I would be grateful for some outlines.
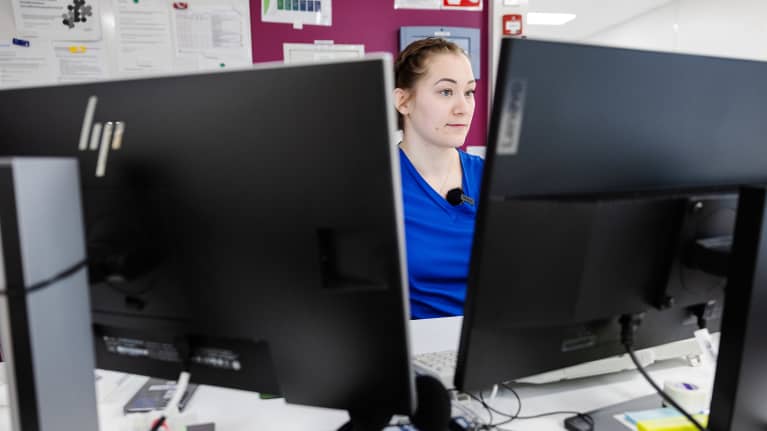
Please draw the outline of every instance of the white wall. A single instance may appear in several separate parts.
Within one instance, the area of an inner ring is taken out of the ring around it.
[[[608,45],[739,58],[753,59],[767,61],[767,0],[674,0],[665,5],[629,20],[609,27],[583,39],[584,42]]]
[[[606,29],[584,38],[583,41],[594,44],[657,50],[672,51],[676,49],[676,33],[673,26],[677,19],[677,0],[670,3],[623,22],[615,24]]]

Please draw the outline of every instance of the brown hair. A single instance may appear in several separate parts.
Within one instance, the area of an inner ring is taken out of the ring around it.
[[[437,37],[431,37],[416,41],[407,46],[403,51],[399,53],[394,65],[395,71],[395,87],[407,90],[413,88],[415,84],[426,72],[426,63],[428,59],[437,54],[449,53],[467,55],[458,45],[445,39]],[[398,114],[398,124],[401,129],[403,126],[403,121],[402,114]]]

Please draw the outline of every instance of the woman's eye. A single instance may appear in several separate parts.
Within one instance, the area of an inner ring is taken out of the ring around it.
[[[444,89],[439,92],[440,95],[445,96],[451,96],[453,95],[453,91],[450,89]]]
[[[470,90],[466,92],[466,96],[473,97],[474,97],[476,90]]]

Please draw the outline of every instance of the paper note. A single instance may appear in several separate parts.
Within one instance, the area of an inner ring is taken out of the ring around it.
[[[52,43],[54,55],[58,65],[59,73],[57,79],[58,82],[77,82],[101,80],[108,77],[106,54],[103,42],[80,43],[74,44],[64,41],[57,41]]]
[[[337,60],[357,58],[364,56],[365,50],[364,45],[360,44],[324,44],[318,43],[312,44],[290,43],[283,43],[283,58],[285,63],[307,63],[330,60]]]
[[[118,73],[124,75],[134,75],[171,72],[173,61],[170,24],[170,4],[160,0],[116,0],[115,9],[117,50],[118,56]]]
[[[174,3],[172,16],[176,54],[173,65],[176,71],[208,70],[247,66],[252,64],[249,3],[244,0],[205,0],[180,4]]]
[[[16,29],[19,34],[39,36],[47,39],[92,41],[101,39],[101,30],[98,0],[11,0],[14,14]]]
[[[46,44],[33,44],[29,47],[23,47],[9,43],[0,45],[0,88],[46,84],[54,82],[58,72],[51,47]]]
[[[262,0],[262,21],[267,22],[278,22],[294,24],[297,28],[303,25],[317,25],[328,26],[332,25],[332,0]]]

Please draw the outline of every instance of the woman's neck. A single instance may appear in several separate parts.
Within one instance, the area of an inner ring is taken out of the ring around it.
[[[400,144],[400,148],[404,151],[409,160],[422,177],[438,194],[443,195],[450,189],[461,186],[462,173],[459,155],[455,148],[438,146],[427,144],[419,144],[414,141],[408,141],[406,135]]]
[[[418,170],[423,175],[444,175],[458,160],[458,153],[453,147],[446,147],[425,143],[420,143],[414,139],[408,139],[407,133],[400,144],[400,146],[408,157],[411,162]]]

